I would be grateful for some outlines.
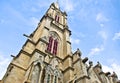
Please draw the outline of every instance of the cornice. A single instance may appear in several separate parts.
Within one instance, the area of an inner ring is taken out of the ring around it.
[[[80,58],[77,59],[77,60],[73,62],[73,65],[77,63],[79,60],[80,62]]]
[[[63,73],[64,73],[69,70],[75,71],[74,70],[74,68],[70,66],[68,66],[64,71],[63,69]]]
[[[67,30],[69,33],[69,35],[71,35],[71,31],[67,28],[69,27],[67,25],[66,28],[63,29],[63,31]]]
[[[52,27],[57,29],[55,30],[58,30],[63,33],[65,31],[60,27],[59,26],[60,23],[58,23],[53,20],[52,22],[51,20],[51,24],[57,27]],[[57,23],[57,24],[56,25],[56,23]],[[62,26],[63,26],[63,25],[62,24]]]
[[[71,46],[71,42],[69,41],[66,42],[69,43]]]
[[[49,32],[49,28],[45,27],[43,28],[47,29]]]
[[[25,46],[27,46],[25,45],[29,42],[35,45],[37,44],[32,40],[32,37],[31,40],[29,39],[28,38],[22,48]]]
[[[79,77],[75,80],[78,81],[85,78],[90,79],[90,77],[86,75],[85,75],[81,77]]]
[[[45,56],[47,55],[47,54],[43,52],[36,48],[35,50],[34,48],[34,50],[31,54],[27,52],[22,49],[16,57],[16,58],[20,56],[21,53],[23,53],[30,57],[36,52],[37,52]]]
[[[15,66],[25,71],[27,70],[27,69],[21,66],[14,63],[11,63],[11,65]]]
[[[59,57],[58,56],[53,54],[46,50],[45,51],[45,52],[52,56],[53,57],[54,57],[62,61],[63,61],[63,59]]]
[[[68,55],[63,59],[63,62],[68,58],[74,59],[73,58],[71,55]]]
[[[26,54],[28,56],[32,55],[31,54],[27,52],[22,49],[21,49],[17,56],[16,55],[15,59],[19,57],[21,53]]]

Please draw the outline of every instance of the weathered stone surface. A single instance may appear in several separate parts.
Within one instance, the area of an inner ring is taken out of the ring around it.
[[[88,60],[88,58],[84,58],[84,59],[81,58],[82,54],[80,50],[78,48],[77,51],[74,53],[72,53],[71,48],[70,38],[71,32],[68,27],[67,22],[67,17],[66,19],[67,14],[59,9],[59,7],[57,3],[52,3],[50,6],[50,7],[46,13],[42,18],[39,23],[36,30],[29,36],[26,37],[28,38],[27,40],[23,46],[23,47],[17,56],[13,58],[13,59],[9,65],[7,71],[4,76],[2,80],[0,80],[0,83],[120,83],[115,72],[113,72],[112,76],[109,72],[105,73],[102,71],[102,65],[98,62],[99,63],[95,66],[93,66],[93,64],[90,60],[89,65],[86,63]]]

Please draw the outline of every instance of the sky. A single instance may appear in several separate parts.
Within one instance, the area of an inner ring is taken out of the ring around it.
[[[68,18],[68,24],[69,28],[72,32],[71,38],[72,46],[72,51],[74,52],[78,48],[81,50],[82,54],[82,58],[87,57],[88,57],[91,62],[92,60],[95,66],[98,60],[102,65],[103,71],[105,72],[110,71],[111,73],[114,71],[116,72],[120,80],[120,0],[59,0],[60,9],[63,11],[66,11],[68,15],[67,20]],[[5,73],[8,66],[12,58],[10,55],[14,55],[16,56],[22,47],[23,44],[25,43],[26,39],[23,35],[24,34],[28,34],[28,35],[33,32],[36,28],[38,23],[49,7],[52,2],[56,2],[56,0],[5,0],[0,0],[0,73],[0,79],[2,78]]]

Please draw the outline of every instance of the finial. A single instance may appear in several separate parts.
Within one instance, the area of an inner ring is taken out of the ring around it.
[[[80,57],[81,55],[81,53],[78,47],[76,52]]]
[[[59,0],[57,0],[55,4],[56,8],[60,9],[59,8]]]

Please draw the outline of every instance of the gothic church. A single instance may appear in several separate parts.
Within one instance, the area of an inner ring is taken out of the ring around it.
[[[81,52],[78,48],[77,51],[73,53],[71,50],[71,45],[70,38],[71,32],[67,24],[67,16],[66,12],[62,12],[59,7],[58,3],[52,3],[47,11],[40,21],[35,31],[28,36],[25,34],[23,35],[27,37],[27,40],[20,51],[17,56],[13,56],[13,59],[9,65],[5,74],[2,80],[0,80],[0,83],[120,83],[117,76],[115,72],[114,71],[112,75],[110,72],[106,72],[106,73],[102,71],[102,67],[100,63],[98,62],[94,67],[92,61],[89,61],[89,65],[85,63],[89,60],[88,59],[87,57],[83,59],[81,57]]]

